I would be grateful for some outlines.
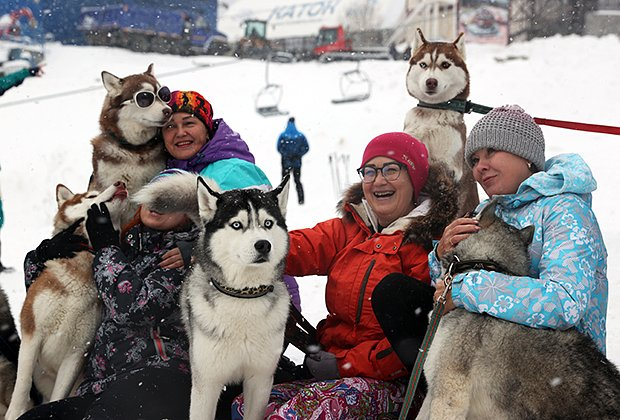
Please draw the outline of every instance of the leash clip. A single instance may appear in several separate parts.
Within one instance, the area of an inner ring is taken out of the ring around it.
[[[448,272],[444,275],[443,282],[443,283],[445,287],[443,292],[436,301],[442,304],[445,304],[447,295],[450,291],[452,287],[453,275],[449,272]]]
[[[455,266],[461,262],[457,255],[453,255],[453,259],[448,268],[443,278],[443,283],[445,287],[443,292],[441,296],[437,300],[440,304],[445,304],[446,300],[447,293],[452,289],[452,284],[454,276]]]

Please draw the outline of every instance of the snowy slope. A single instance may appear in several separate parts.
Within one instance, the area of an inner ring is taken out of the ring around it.
[[[159,79],[173,89],[192,89],[200,91],[212,102],[216,117],[222,117],[247,140],[260,165],[275,185],[280,178],[280,166],[275,144],[278,135],[284,128],[288,116],[263,118],[254,111],[255,95],[265,83],[265,64],[257,61],[215,57],[180,57],[96,47],[75,47],[53,44],[48,47],[46,73],[43,77],[29,79],[0,98],[0,117],[2,132],[0,143],[0,173],[6,221],[2,231],[2,263],[16,267],[15,273],[0,275],[0,283],[10,296],[14,314],[18,313],[24,297],[22,263],[25,253],[50,234],[55,205],[54,191],[57,183],[64,183],[76,192],[86,188],[91,169],[89,140],[98,133],[98,117],[104,94],[100,77],[102,69],[121,76],[144,71],[152,61]],[[319,221],[335,216],[336,195],[329,160],[336,154],[340,158],[341,182],[354,181],[364,147],[372,137],[383,132],[401,130],[406,111],[417,103],[405,91],[405,76],[408,66],[404,61],[363,62],[360,67],[372,80],[372,94],[368,101],[344,105],[333,105],[330,100],[339,96],[339,75],[356,67],[351,63],[322,63],[270,64],[269,81],[283,87],[282,107],[296,117],[298,127],[310,140],[310,152],[304,159],[302,178],[306,191],[306,205],[300,207],[293,198],[289,204],[288,223],[290,228],[310,227]],[[620,94],[620,80],[616,74],[620,64],[620,42],[616,36],[601,38],[570,36],[536,40],[507,47],[468,45],[468,63],[472,79],[470,99],[477,103],[492,106],[510,103],[518,103],[534,116],[620,126],[616,101]],[[594,208],[602,228],[609,254],[608,356],[620,365],[620,264],[620,224],[616,205],[619,192],[615,150],[620,152],[620,137],[543,127],[547,142],[547,156],[570,151],[580,153],[590,165],[598,181],[599,189],[594,194]],[[324,278],[300,278],[304,313],[314,324],[324,316]],[[481,115],[465,115],[466,123],[470,128]],[[521,55],[527,58],[499,62],[494,59]],[[196,61],[210,66],[197,67]]]

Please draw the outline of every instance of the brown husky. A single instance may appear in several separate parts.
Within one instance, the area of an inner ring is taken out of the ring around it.
[[[22,340],[18,360],[17,378],[10,405],[5,418],[9,420],[16,419],[31,406],[29,395],[33,379],[45,402],[65,398],[69,395],[81,373],[84,362],[100,322],[101,310],[96,287],[92,279],[92,253],[87,250],[76,253],[74,257],[48,260],[45,264],[45,268],[28,290],[20,315],[20,323]],[[56,191],[58,210],[54,220],[54,233],[58,233],[82,218],[86,218],[87,211],[94,203],[106,203],[112,216],[114,225],[118,228],[119,211],[127,197],[127,192],[123,183],[118,182],[101,192],[74,194],[62,184],[58,185]],[[74,232],[88,238],[83,221]]]
[[[167,87],[162,87],[153,74],[153,64],[150,64],[146,72],[120,78],[106,71],[102,71],[102,80],[107,92],[99,119],[101,133],[91,141],[93,147],[92,160],[93,173],[88,189],[100,191],[118,181],[124,182],[130,196],[164,169],[166,157],[162,141],[157,134],[159,129],[170,117],[172,112],[167,102],[170,98],[170,92]],[[122,224],[124,225],[133,215],[135,209],[127,199],[126,205],[129,207],[123,211]]]
[[[419,28],[413,43],[409,69],[406,76],[406,85],[409,94],[422,104],[410,109],[405,118],[404,131],[418,139],[427,146],[430,163],[443,162],[454,172],[455,180],[459,182],[459,216],[473,210],[479,202],[477,187],[470,168],[466,164],[464,158],[464,147],[466,139],[466,129],[462,112],[445,109],[434,109],[423,106],[424,104],[435,105],[445,103],[452,100],[466,100],[469,95],[469,75],[465,62],[464,42],[462,32],[454,42],[427,42]]]

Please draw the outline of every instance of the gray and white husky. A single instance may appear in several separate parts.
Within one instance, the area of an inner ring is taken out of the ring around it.
[[[620,419],[620,375],[617,369],[597,348],[592,340],[573,329],[564,331],[532,328],[486,315],[471,313],[459,307],[445,315],[441,320],[423,370],[429,385],[428,392],[417,419],[613,419]],[[530,226],[520,230],[510,226],[495,216],[495,204],[491,203],[479,215],[481,230],[459,243],[454,250],[443,257],[442,265],[446,271],[453,263],[465,271],[478,269],[482,265],[495,271],[508,270],[517,275],[528,275],[530,263],[527,248],[532,239],[534,228]],[[457,255],[460,262],[455,262],[453,255]]]
[[[193,269],[184,283],[181,295],[181,305],[190,343],[190,355],[192,380],[190,419],[214,419],[221,389],[228,384],[243,382],[245,409],[245,419],[263,419],[273,381],[273,377],[283,346],[284,334],[289,308],[289,296],[282,277],[289,244],[285,218],[289,184],[287,176],[276,189],[268,192],[252,189],[217,192],[199,177],[198,204],[202,231],[194,252],[195,261]]]

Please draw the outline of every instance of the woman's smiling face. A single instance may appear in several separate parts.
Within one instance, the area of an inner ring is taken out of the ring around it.
[[[166,150],[176,159],[185,160],[192,158],[206,143],[208,139],[208,133],[206,127],[201,120],[191,114],[183,112],[175,112],[162,129],[162,133]]]
[[[384,227],[387,226],[397,219],[409,213],[415,207],[414,189],[407,170],[401,168],[399,177],[393,181],[387,181],[379,170],[376,178],[373,182],[367,183],[362,183],[363,192],[366,199],[371,208],[377,217],[379,224]],[[389,157],[379,156],[368,161],[365,165],[371,165],[380,168],[389,163],[398,163]]]

